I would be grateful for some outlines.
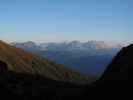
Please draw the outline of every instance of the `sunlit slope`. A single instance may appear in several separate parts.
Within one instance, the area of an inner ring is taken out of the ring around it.
[[[61,65],[55,63],[46,59],[40,57],[36,55],[30,53],[18,48],[16,48],[7,44],[2,41],[0,41],[0,59],[8,64],[8,70],[16,72],[24,73],[37,74],[42,75],[42,76],[56,80],[65,81],[82,82],[90,82],[94,79],[93,78],[88,76],[82,75],[76,72],[70,70]]]

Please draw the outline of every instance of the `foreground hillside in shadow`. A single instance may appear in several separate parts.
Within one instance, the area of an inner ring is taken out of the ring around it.
[[[0,86],[1,98],[2,96],[6,99],[8,98],[12,99],[27,100],[33,99],[42,100],[68,100],[72,99],[74,100],[78,99],[85,100],[92,98],[95,99],[93,98],[99,97],[100,99],[104,98],[108,99],[105,96],[105,95],[111,98],[114,97],[113,99],[116,99],[117,95],[118,96],[122,97],[126,95],[127,90],[123,90],[128,88],[128,84],[129,80],[133,80],[131,77],[132,75],[133,70],[132,65],[133,67],[133,60],[132,62],[133,56],[133,45],[131,45],[127,47],[122,49],[116,56],[111,63],[107,68],[103,75],[100,79],[96,81],[91,84],[86,85],[82,85],[66,82],[64,82],[57,80],[56,81],[48,78],[44,78],[44,77],[40,75],[36,75],[20,73],[11,71],[8,71],[7,68],[8,67],[6,63],[1,61],[1,66],[2,66],[0,70],[1,70],[0,81]],[[118,93],[121,93],[119,96]]]
[[[45,78],[41,76],[26,74],[17,73],[13,72],[5,72],[7,73],[2,73],[0,76],[0,88],[1,96],[4,96],[4,98],[12,98],[21,100],[26,99],[26,100],[33,99],[38,99],[36,100],[44,99],[42,100],[48,99],[53,100],[57,99],[62,100],[65,96],[65,98],[78,95],[82,95],[80,94],[83,93],[85,88],[84,87],[83,85],[78,85],[67,82],[57,81]]]

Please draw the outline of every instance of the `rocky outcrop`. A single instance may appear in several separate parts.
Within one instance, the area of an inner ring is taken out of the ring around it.
[[[8,71],[8,68],[6,63],[2,61],[0,61],[0,73],[4,73]]]

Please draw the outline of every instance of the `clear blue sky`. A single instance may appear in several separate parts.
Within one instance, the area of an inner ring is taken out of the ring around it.
[[[79,40],[84,41],[89,40],[122,41],[132,41],[133,39],[133,0],[0,0],[0,39],[18,41],[25,41],[29,40],[38,41],[56,41],[75,40]]]

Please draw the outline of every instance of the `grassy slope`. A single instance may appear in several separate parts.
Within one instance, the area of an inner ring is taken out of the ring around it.
[[[0,42],[0,60],[1,60],[7,63],[9,68],[7,68],[11,71],[23,73],[38,74],[43,76],[49,78],[56,80],[66,81],[81,82],[90,82],[94,79],[91,77],[89,77],[70,70],[61,65],[55,63],[46,59],[44,59],[38,56],[27,52],[21,49],[17,48],[16,48],[5,43],[1,41]]]

